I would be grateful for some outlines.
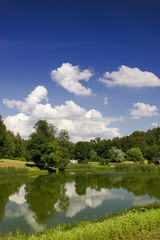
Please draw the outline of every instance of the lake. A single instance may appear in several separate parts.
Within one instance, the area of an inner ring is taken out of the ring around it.
[[[0,233],[2,234],[11,231],[15,233],[17,229],[24,233],[41,231],[47,228],[54,227],[60,224],[91,220],[111,214],[116,212],[120,212],[127,208],[144,204],[148,204],[160,200],[160,175],[155,173],[153,174],[142,174],[116,173],[105,173],[101,172],[97,173],[89,172],[70,172],[66,173],[42,175],[37,177],[19,176],[15,177],[0,177]]]

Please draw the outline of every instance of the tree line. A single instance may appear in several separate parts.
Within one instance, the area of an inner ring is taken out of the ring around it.
[[[28,140],[24,140],[19,134],[15,135],[10,131],[7,130],[1,116],[0,117],[0,159],[6,158],[11,159],[15,159],[34,162],[41,169],[48,167],[48,168],[52,167],[62,169],[64,169],[69,162],[70,159],[77,159],[79,163],[98,162],[102,165],[106,165],[110,162],[122,162],[126,160],[142,163],[145,159],[150,163],[159,164],[160,154],[160,128],[155,128],[146,132],[140,131],[134,131],[131,135],[119,138],[119,136],[111,140],[102,139],[98,137],[87,142],[83,141],[80,141],[75,144],[70,141],[70,138],[67,130],[63,129],[59,131],[56,127],[45,120],[38,120],[34,127],[35,131],[30,135]]]
[[[121,138],[117,137],[112,140],[108,140],[104,139],[96,138],[94,140],[90,140],[90,142],[85,142],[81,141],[75,144],[75,157],[81,161],[79,162],[95,161],[99,160],[100,164],[105,165],[111,162],[122,162],[126,160],[131,161],[138,162],[142,163],[144,160],[148,160],[148,163],[152,163],[159,164],[160,158],[160,128],[158,127],[153,129],[146,132],[140,131],[136,131],[128,136],[121,137]]]

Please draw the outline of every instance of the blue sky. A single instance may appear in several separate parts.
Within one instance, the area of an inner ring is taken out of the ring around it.
[[[160,100],[159,96],[160,84],[160,27],[160,2],[156,0],[111,0],[63,0],[59,1],[49,0],[0,0],[0,113],[8,129],[20,133],[22,137],[27,138],[32,131],[36,121],[41,118],[55,125],[60,129],[67,129],[72,141],[87,140],[98,136],[106,139],[130,134],[134,131],[145,131],[159,125],[160,119]]]

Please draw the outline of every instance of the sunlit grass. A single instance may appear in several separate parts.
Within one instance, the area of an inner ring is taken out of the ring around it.
[[[46,172],[48,171],[42,171],[36,167],[35,167],[33,163],[27,163],[22,161],[6,159],[1,159],[0,162],[0,177],[3,176],[11,176],[16,175],[33,174],[42,174]]]
[[[115,165],[114,168],[115,171],[124,172],[160,172],[160,166],[155,165],[137,164],[133,165],[119,164],[120,165]]]
[[[1,159],[0,162],[0,168],[6,167],[4,168],[9,167],[22,168],[26,168],[26,162],[22,161],[7,159]]]
[[[86,164],[68,164],[66,168],[66,170],[76,170],[74,171],[79,170],[89,170],[93,171],[91,170],[95,171],[99,170],[108,171],[112,169],[107,165],[105,166],[99,165],[99,163],[97,164],[90,164],[92,163],[88,164],[90,163]]]
[[[71,170],[76,171],[80,170],[97,171],[108,171],[125,172],[160,172],[160,167],[159,165],[147,164],[133,164],[133,162],[131,162],[127,161],[129,162],[117,163],[110,163],[107,165],[103,166],[98,163],[99,162],[84,164],[68,164],[66,170],[70,171]]]

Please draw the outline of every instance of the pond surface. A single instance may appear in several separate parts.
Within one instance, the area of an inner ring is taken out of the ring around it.
[[[36,177],[14,177],[0,178],[0,233],[2,234],[10,231],[15,232],[19,228],[21,232],[34,232],[41,231],[47,228],[56,226],[59,224],[91,220],[99,217],[106,216],[112,213],[119,212],[127,208],[139,205],[152,203],[160,200],[160,174],[146,174],[100,173],[94,173],[90,172],[82,173],[73,173],[66,173],[43,175]]]

